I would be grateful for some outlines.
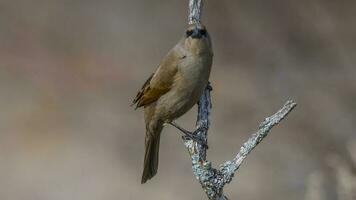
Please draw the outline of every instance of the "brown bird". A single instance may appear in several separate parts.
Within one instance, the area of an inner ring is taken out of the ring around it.
[[[210,37],[205,27],[199,24],[189,26],[181,40],[168,53],[163,59],[155,72],[146,81],[134,100],[132,104],[136,104],[136,108],[144,106],[144,117],[146,126],[145,147],[144,165],[141,183],[143,184],[157,173],[159,155],[160,135],[165,124],[171,124],[177,127],[173,121],[183,115],[197,103],[207,85],[209,79],[211,68],[213,55]]]

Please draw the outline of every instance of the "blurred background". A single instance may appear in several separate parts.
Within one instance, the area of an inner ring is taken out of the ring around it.
[[[0,0],[0,200],[59,200],[180,199],[207,199],[205,194],[191,172],[191,163],[177,130],[170,127],[165,127],[161,141],[160,163],[158,175],[144,185],[140,184],[143,160],[144,142],[144,126],[142,110],[135,111],[129,104],[143,83],[156,68],[161,59],[183,34],[187,23],[187,0],[85,0]],[[211,80],[214,90],[208,156],[215,166],[233,157],[238,151],[242,143],[255,131],[262,120],[279,109],[288,98],[294,99],[299,105],[251,154],[225,190],[230,199],[251,200],[269,199],[310,200],[356,200],[356,28],[355,23],[356,1],[348,0],[229,0],[210,1],[206,0],[202,18],[212,36],[215,54]],[[194,129],[196,109],[192,110],[177,122],[189,129]]]

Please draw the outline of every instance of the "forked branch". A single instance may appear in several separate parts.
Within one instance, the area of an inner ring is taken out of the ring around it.
[[[217,169],[213,168],[211,162],[206,159],[206,152],[207,150],[206,145],[202,145],[198,142],[185,138],[184,143],[188,151],[192,161],[192,167],[194,175],[199,181],[202,187],[210,200],[222,200],[227,198],[223,193],[223,189],[226,184],[231,182],[234,175],[250,152],[268,135],[269,131],[289,114],[297,104],[292,101],[287,101],[281,109],[272,116],[268,117],[260,124],[257,132],[251,135],[251,137],[244,143],[239,152],[232,160],[227,161]],[[209,84],[204,93],[200,99],[198,109],[198,115],[196,124],[197,134],[203,141],[207,141],[209,125],[209,116],[211,108],[211,100],[210,95],[211,87]]]

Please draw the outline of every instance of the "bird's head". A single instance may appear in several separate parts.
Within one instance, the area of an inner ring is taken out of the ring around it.
[[[184,39],[184,44],[185,48],[192,50],[200,51],[204,51],[211,50],[211,42],[209,34],[205,26],[201,24],[191,24],[193,25],[189,25],[189,26],[185,32],[183,39]]]
[[[208,34],[205,26],[201,24],[192,24],[191,26],[190,24],[185,33],[186,38],[197,39],[203,39],[203,37],[208,37]]]

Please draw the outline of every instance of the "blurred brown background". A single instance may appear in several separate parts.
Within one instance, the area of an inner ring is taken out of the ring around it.
[[[176,130],[170,127],[165,128],[161,142],[160,165],[158,175],[146,184],[141,186],[140,181],[143,160],[144,126],[142,113],[128,106],[143,82],[155,69],[160,60],[182,35],[186,26],[188,1],[174,0],[32,0],[0,0],[0,200],[56,200],[183,199],[206,199],[205,195],[192,174],[190,160]],[[250,200],[268,199],[311,200],[356,200],[356,30],[355,19],[356,1],[348,0],[225,0],[213,1],[206,0],[202,18],[212,35],[215,53],[211,82],[214,87],[208,157],[216,165],[234,156],[245,139],[256,130],[263,118],[273,113],[290,97],[298,102],[298,106],[249,157],[236,175],[232,183],[226,187],[226,193],[231,199]],[[194,127],[196,109],[179,119],[179,123],[190,129]]]

